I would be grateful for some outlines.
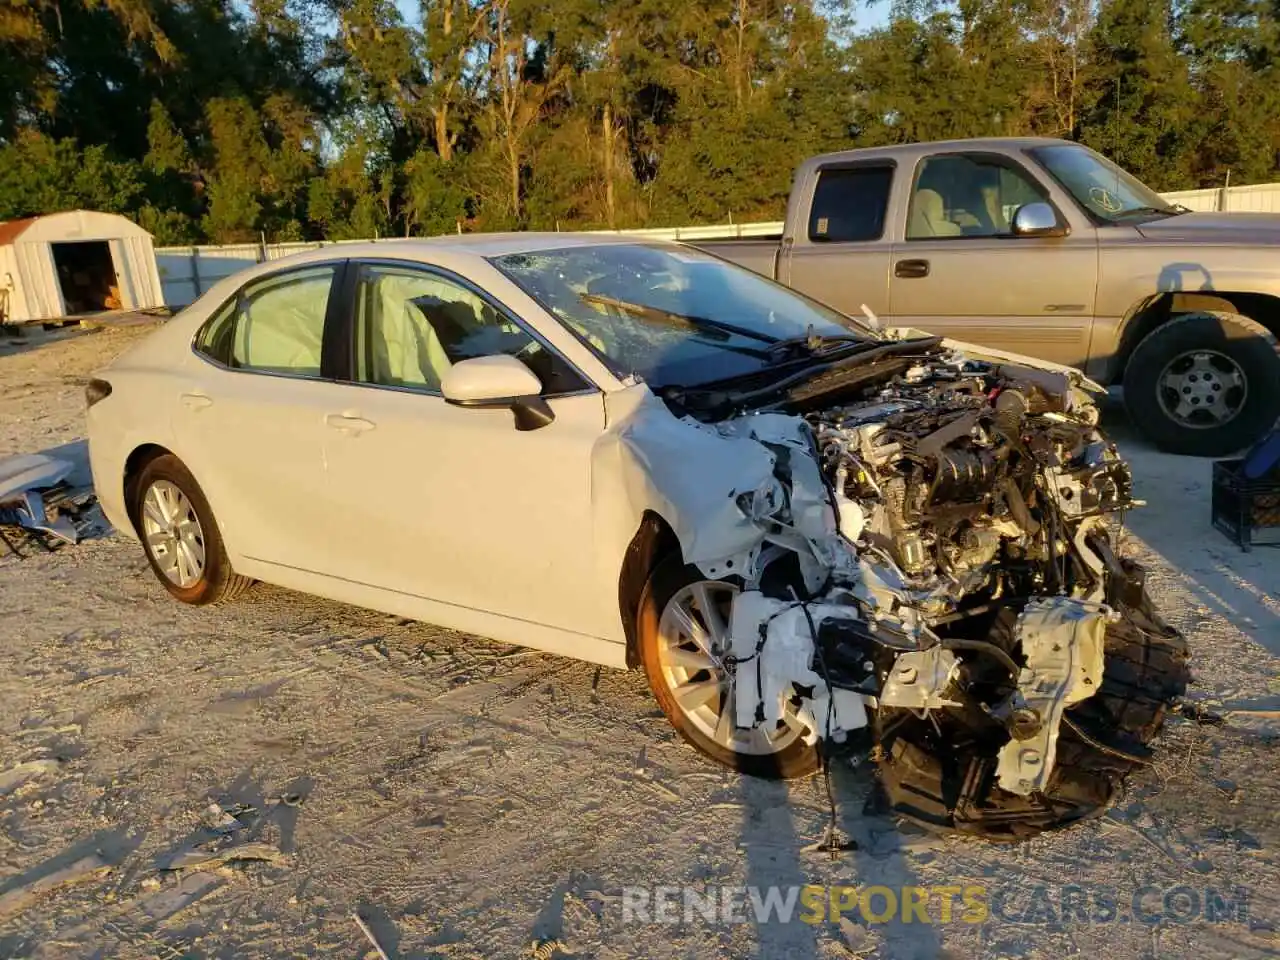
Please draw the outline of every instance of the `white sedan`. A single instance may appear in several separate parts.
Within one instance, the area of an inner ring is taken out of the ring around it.
[[[1185,648],[1149,607],[1138,570],[1111,552],[1104,518],[1131,505],[1128,468],[1097,430],[1089,383],[1075,372],[905,331],[881,332],[694,248],[610,238],[531,234],[342,245],[259,266],[224,281],[93,380],[88,387],[91,460],[97,494],[113,526],[138,538],[158,579],[178,600],[201,605],[233,597],[257,580],[613,667],[642,666],[663,710],[688,741],[714,759],[752,773],[788,776],[814,771],[825,747],[874,745],[889,798],[908,816],[982,832],[1030,831],[1085,815],[1109,799],[1130,754],[1151,739],[1185,679]],[[1140,664],[1112,683],[1114,656]]]

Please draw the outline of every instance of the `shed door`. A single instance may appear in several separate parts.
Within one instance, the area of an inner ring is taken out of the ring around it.
[[[137,282],[135,264],[131,257],[133,240],[111,240],[109,246],[116,276],[116,281],[121,302],[121,308],[132,309],[139,305],[139,299],[136,287]]]

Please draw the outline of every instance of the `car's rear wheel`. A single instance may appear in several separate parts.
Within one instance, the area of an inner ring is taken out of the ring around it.
[[[231,599],[239,595],[253,581],[235,573],[228,559],[215,518],[200,487],[179,459],[167,453],[148,462],[132,485],[131,518],[153,572],[171,594],[185,603],[203,605]]]
[[[820,763],[815,734],[789,708],[780,722],[769,728],[737,729],[733,722],[733,697],[736,667],[726,661],[731,606],[739,589],[733,582],[710,580],[674,555],[659,564],[642,593],[636,624],[640,657],[653,693],[666,717],[686,741],[717,763],[753,775],[777,779],[804,776],[817,770]]]
[[[1280,392],[1275,387],[1280,378],[1280,356],[1267,329],[1246,318],[1230,313],[1200,313],[1181,316],[1157,328],[1137,345],[1128,363],[1124,379],[1125,402],[1136,425],[1159,446],[1168,452],[1198,456],[1224,456],[1252,444],[1272,428],[1280,414]]]

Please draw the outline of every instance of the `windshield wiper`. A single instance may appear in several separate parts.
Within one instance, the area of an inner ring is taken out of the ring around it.
[[[1143,215],[1158,214],[1170,216],[1174,216],[1186,212],[1190,210],[1165,207],[1160,208],[1152,206],[1141,206],[1119,212],[1115,214],[1114,219],[1119,219],[1135,215]]]
[[[847,334],[823,335],[816,332],[814,326],[810,324],[805,335],[775,341],[769,348],[770,355],[777,359],[786,359],[788,354],[794,352],[793,348],[802,347],[810,357],[826,358],[844,350],[852,344],[863,345],[877,342],[866,336]]]
[[[658,322],[664,322],[679,326],[686,326],[705,333],[717,333],[721,335],[718,339],[727,339],[729,335],[735,335],[771,345],[778,343],[778,338],[725,322],[702,317],[686,315],[643,304],[637,304],[598,294],[584,293],[578,295],[584,303],[608,307],[646,319]]]

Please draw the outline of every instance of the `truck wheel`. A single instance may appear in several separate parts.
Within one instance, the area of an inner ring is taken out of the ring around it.
[[[1280,358],[1273,336],[1261,325],[1245,317],[1230,313],[1206,312],[1179,316],[1154,330],[1138,344],[1128,362],[1124,378],[1125,403],[1133,420],[1150,439],[1166,452],[1196,456],[1224,456],[1250,445],[1270,430],[1280,416]]]

